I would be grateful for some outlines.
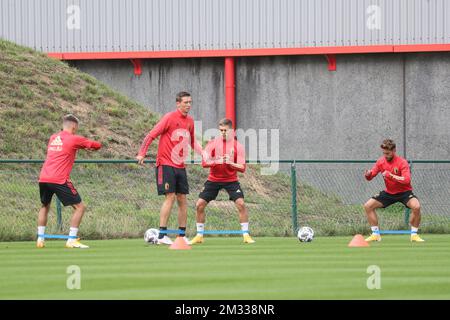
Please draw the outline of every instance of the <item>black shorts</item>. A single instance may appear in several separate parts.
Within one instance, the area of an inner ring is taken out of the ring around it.
[[[156,168],[156,178],[158,195],[163,195],[167,193],[189,194],[189,187],[185,168],[177,168],[170,166],[165,165],[161,165]]]
[[[46,206],[51,203],[52,198],[55,193],[58,198],[63,204],[65,206],[77,204],[82,202],[81,198],[79,194],[75,188],[70,180],[63,184],[59,184],[40,182],[39,185],[41,203]]]
[[[228,192],[230,200],[235,201],[240,198],[245,198],[239,182],[238,181],[232,182],[214,182],[207,180],[204,184],[204,189],[200,192],[199,197],[200,198],[208,202],[215,200],[217,196],[219,191],[223,188]]]
[[[400,202],[407,206],[407,203],[413,198],[417,198],[413,193],[412,191],[408,191],[396,194],[390,194],[384,191],[381,191],[380,193],[372,197],[372,199],[374,199],[380,202],[383,206],[383,208],[386,208],[391,205],[397,202]]]

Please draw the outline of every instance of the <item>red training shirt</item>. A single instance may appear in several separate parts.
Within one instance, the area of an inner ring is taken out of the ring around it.
[[[40,173],[39,182],[53,183],[58,184],[63,184],[70,179],[70,175],[75,159],[77,150],[88,148],[97,150],[101,148],[101,144],[98,142],[90,140],[82,136],[75,135],[65,131],[60,132],[52,135],[49,141],[47,151],[47,156]]]
[[[238,181],[237,171],[244,173],[246,169],[245,158],[245,151],[242,145],[234,138],[227,139],[226,141],[221,135],[208,143],[205,149],[207,159],[202,159],[202,166],[211,168],[208,178],[209,181],[216,182],[233,182]],[[243,169],[234,168],[230,165],[225,163],[217,163],[220,158],[225,155],[229,156],[231,161],[244,166]]]
[[[410,169],[407,161],[403,158],[397,155],[396,154],[391,161],[387,161],[384,156],[379,158],[371,170],[371,175],[365,178],[370,181],[379,173],[384,173],[382,172],[387,171],[397,176],[403,177],[405,180],[398,180],[387,175],[384,179],[386,187],[385,191],[390,194],[395,194],[412,190]]]
[[[188,115],[184,115],[177,109],[176,111],[170,112],[163,116],[163,117],[147,135],[144,140],[138,153],[139,156],[145,156],[150,145],[158,136],[161,136],[158,147],[156,162],[156,166],[162,165],[166,165],[178,168],[183,168],[185,167],[184,163],[189,153],[188,147],[189,145],[198,152],[202,152],[201,146],[195,141],[194,132],[194,121],[192,117]]]

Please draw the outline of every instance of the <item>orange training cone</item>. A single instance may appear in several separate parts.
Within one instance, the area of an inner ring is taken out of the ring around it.
[[[361,234],[356,234],[358,235],[355,235],[348,245],[348,247],[368,247],[370,246],[368,242],[366,242],[364,238]]]
[[[178,235],[173,243],[173,244],[170,245],[169,249],[176,250],[188,250],[192,249],[186,242],[183,237],[179,237]]]

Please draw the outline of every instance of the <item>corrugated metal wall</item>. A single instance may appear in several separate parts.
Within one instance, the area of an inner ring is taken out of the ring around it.
[[[190,50],[263,48],[281,48],[327,46],[422,44],[450,43],[450,0],[445,0],[0,0],[0,37],[46,52],[109,52],[132,51]]]

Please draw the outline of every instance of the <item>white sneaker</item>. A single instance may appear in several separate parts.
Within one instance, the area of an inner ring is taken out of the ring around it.
[[[162,237],[164,238],[158,239],[158,240],[157,244],[159,245],[160,244],[164,244],[169,245],[173,244],[172,240],[167,236]]]

